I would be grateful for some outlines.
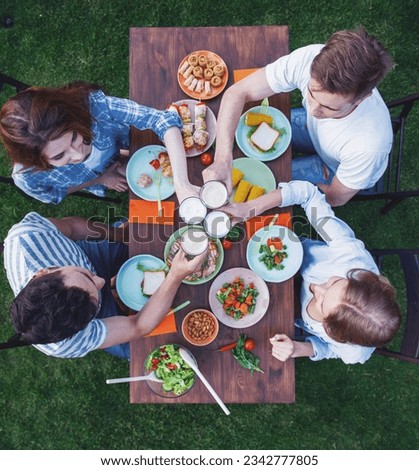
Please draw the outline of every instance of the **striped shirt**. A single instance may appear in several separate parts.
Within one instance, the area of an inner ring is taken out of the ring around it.
[[[8,281],[15,295],[23,289],[37,272],[44,268],[71,266],[83,267],[94,273],[94,267],[84,252],[76,243],[65,236],[47,219],[34,212],[25,215],[23,220],[11,228],[4,242],[4,262]],[[33,345],[38,349],[48,355],[63,358],[83,357],[89,352],[99,347],[104,342],[107,332],[106,326],[102,320],[92,320],[86,327],[70,338],[54,343],[38,345]]]
[[[181,128],[182,124],[179,116],[174,112],[158,110],[141,105],[131,100],[107,96],[100,90],[91,93],[89,97],[90,111],[93,119],[92,132],[92,150],[95,154],[96,165],[92,167],[88,161],[75,164],[70,164],[42,171],[36,171],[32,168],[23,169],[21,165],[14,165],[12,176],[16,185],[28,195],[46,203],[58,204],[68,194],[68,188],[76,186],[99,177],[116,158],[121,149],[129,149],[129,141],[130,127],[133,126],[141,130],[150,129],[156,133],[161,140],[168,129],[172,127]],[[85,189],[99,196],[104,196],[106,188],[102,185],[93,185]]]

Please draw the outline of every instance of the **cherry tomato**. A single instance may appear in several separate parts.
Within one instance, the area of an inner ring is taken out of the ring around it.
[[[232,242],[230,240],[224,239],[222,242],[222,244],[223,248],[227,250],[231,248],[232,246]]]
[[[255,345],[255,343],[253,339],[252,339],[249,338],[245,340],[244,347],[245,350],[250,351],[254,349]]]
[[[156,365],[160,363],[160,360],[157,358],[152,358],[151,363],[154,365]]]
[[[211,154],[209,153],[203,153],[200,157],[201,164],[205,166],[207,166],[213,163],[213,158]]]
[[[167,366],[166,367],[170,370],[176,370],[177,368],[176,364],[169,363],[165,365]]]

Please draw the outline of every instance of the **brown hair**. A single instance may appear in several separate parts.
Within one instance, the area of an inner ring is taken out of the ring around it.
[[[31,87],[19,93],[6,102],[0,112],[0,135],[12,164],[19,163],[26,167],[33,167],[46,170],[49,166],[43,155],[43,151],[47,143],[60,137],[67,132],[78,132],[87,141],[91,141],[92,137],[91,127],[92,123],[92,118],[89,108],[88,96],[91,91],[99,89],[97,85],[80,82],[74,82],[61,88]]]
[[[345,30],[334,33],[326,43],[322,50],[314,59],[311,66],[311,77],[319,82],[323,90],[330,93],[353,97],[353,101],[366,97],[382,80],[387,73],[394,65],[391,56],[381,43],[367,33],[364,28],[353,31]]]
[[[395,289],[384,276],[378,275],[366,270],[354,269],[348,273],[348,286],[341,304],[335,311],[328,315],[323,323],[326,333],[334,340],[343,343],[349,343],[372,347],[381,347],[393,339],[399,329],[401,321],[400,309],[395,298]]]

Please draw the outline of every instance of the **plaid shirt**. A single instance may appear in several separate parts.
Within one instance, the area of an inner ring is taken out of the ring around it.
[[[120,149],[129,147],[129,139],[130,125],[140,130],[149,129],[153,130],[162,141],[165,133],[171,126],[181,128],[181,120],[175,112],[161,111],[138,104],[130,100],[106,96],[101,90],[90,93],[90,109],[93,119],[92,131],[93,135],[92,145],[100,154],[100,164],[93,169],[88,168],[85,163],[71,164],[43,171],[37,171],[31,168],[23,170],[20,165],[15,165],[12,176],[16,185],[27,194],[45,203],[58,204],[67,194],[67,189],[97,178],[114,161]],[[94,185],[85,189],[102,197],[105,193],[105,187],[101,185]]]

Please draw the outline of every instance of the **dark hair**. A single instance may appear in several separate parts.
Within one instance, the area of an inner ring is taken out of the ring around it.
[[[401,321],[401,312],[395,298],[395,289],[384,276],[378,275],[366,270],[354,269],[348,273],[348,285],[341,305],[333,312],[327,316],[323,323],[326,333],[334,340],[343,343],[349,343],[371,347],[381,347],[393,339],[399,329]]]
[[[32,279],[27,285],[17,296],[12,303],[10,309],[11,320],[16,332],[21,334],[24,341],[34,344],[45,344],[59,341],[70,337],[87,326],[97,313],[97,306],[86,291],[77,287],[69,287],[64,284],[61,272],[53,272]]]
[[[100,89],[98,85],[81,82],[74,82],[61,88],[31,87],[17,94],[5,103],[0,112],[0,135],[12,164],[19,163],[26,167],[34,167],[38,169],[48,169],[49,165],[43,154],[46,145],[51,141],[59,138],[67,132],[78,132],[85,141],[91,141],[92,137],[91,125],[92,121],[89,105],[89,92]]]
[[[323,90],[330,93],[345,96],[353,96],[353,101],[363,98],[369,94],[382,80],[387,73],[394,65],[391,56],[381,43],[367,33],[364,28],[353,31],[345,30],[334,33],[326,43],[322,50],[314,59],[311,66],[311,76],[320,83]]]

